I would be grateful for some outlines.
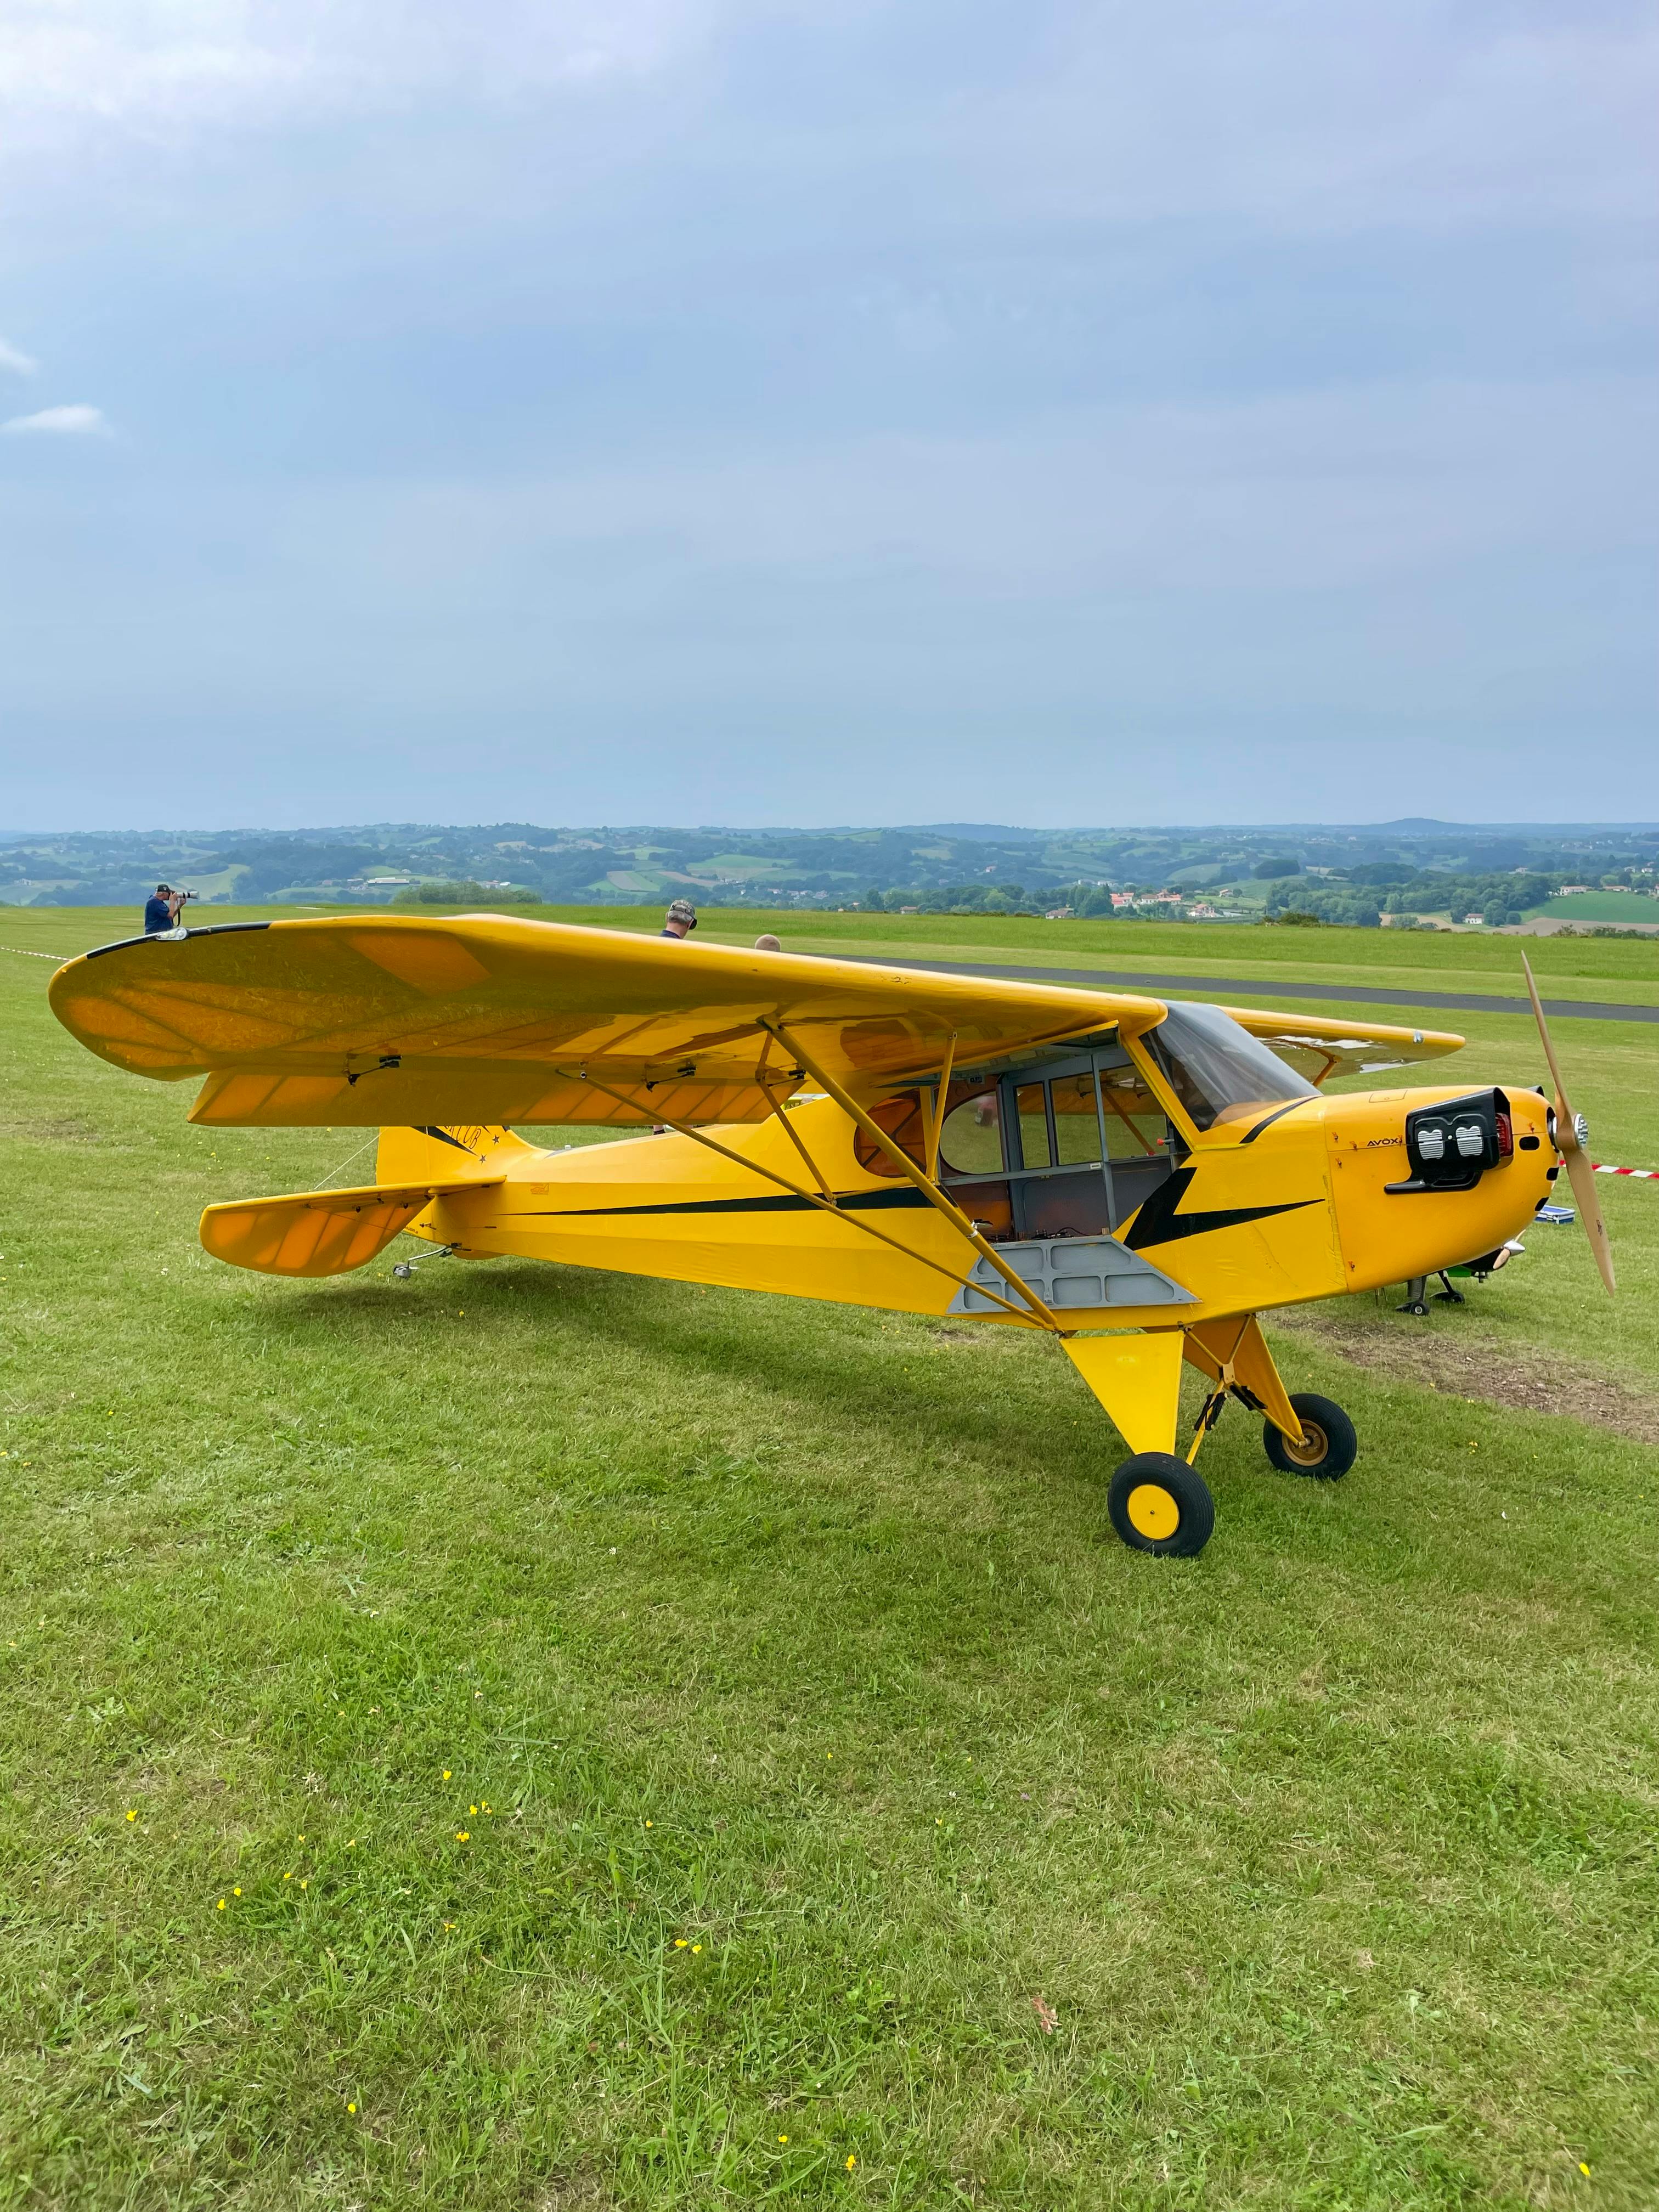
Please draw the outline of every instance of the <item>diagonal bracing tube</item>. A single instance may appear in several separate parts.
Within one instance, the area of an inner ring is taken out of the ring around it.
[[[843,1210],[831,1198],[822,1197],[790,1178],[736,1152],[694,1127],[665,1115],[665,1126],[702,1146],[745,1171],[775,1183],[812,1206],[891,1248],[907,1259],[927,1267],[962,1289],[988,1297],[1023,1327],[1043,1326],[1008,1302],[957,1272],[907,1245],[856,1213]],[[585,1069],[580,1079],[591,1086],[633,1109],[638,1103],[594,1078]],[[808,1157],[815,1176],[823,1179]]]
[[[892,1161],[900,1172],[911,1182],[1022,1298],[1042,1326],[1059,1335],[1069,1334],[1047,1304],[1001,1256],[939,1188],[829,1074],[817,1065],[781,1022],[763,1022],[761,1025],[778,1038],[793,1057]],[[982,1291],[982,1285],[975,1284],[975,1291]]]

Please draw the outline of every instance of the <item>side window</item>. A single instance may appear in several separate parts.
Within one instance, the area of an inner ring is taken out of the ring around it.
[[[1053,1164],[1049,1154],[1048,1125],[1044,1104],[1043,1085],[1037,1083],[1020,1086],[1016,1093],[1022,1164],[1026,1170],[1046,1168]]]
[[[946,1114],[941,1134],[940,1154],[942,1166],[959,1175],[986,1175],[1000,1173],[1004,1164],[998,1092],[994,1085],[965,1097]]]
[[[1101,1159],[1100,1126],[1097,1111],[1094,1078],[1087,1073],[1055,1079],[1051,1085],[1057,1150],[1056,1165],[1094,1164]]]
[[[871,1109],[871,1117],[919,1167],[925,1164],[924,1137],[919,1093],[908,1091],[880,1102]],[[854,1129],[854,1151],[856,1162],[866,1171],[879,1176],[900,1179],[901,1171],[889,1157],[862,1128]]]
[[[1138,1071],[1130,1066],[1102,1071],[1101,1080],[1109,1161],[1124,1161],[1169,1156],[1168,1126],[1164,1109],[1148,1091]]]

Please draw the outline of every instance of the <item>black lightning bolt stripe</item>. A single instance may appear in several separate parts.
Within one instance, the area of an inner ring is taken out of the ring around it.
[[[632,1204],[599,1207],[526,1209],[538,1217],[567,1219],[624,1215],[663,1215],[807,1212],[818,1210],[808,1198],[786,1195]],[[907,1184],[896,1188],[841,1195],[836,1203],[842,1211],[883,1211],[927,1206],[929,1203],[921,1192]]]
[[[441,1127],[422,1125],[419,1132],[467,1152],[471,1157],[478,1158],[483,1157]]]
[[[1240,1141],[1242,1145],[1248,1146],[1255,1140],[1262,1132],[1285,1115],[1300,1106],[1308,1103],[1307,1099],[1298,1098],[1279,1107],[1253,1126]]]
[[[1175,1171],[1145,1202],[1120,1239],[1129,1249],[1140,1250],[1267,1218],[1320,1202],[1314,1199],[1260,1206],[1181,1212],[1177,1209],[1197,1171],[1190,1167]]]

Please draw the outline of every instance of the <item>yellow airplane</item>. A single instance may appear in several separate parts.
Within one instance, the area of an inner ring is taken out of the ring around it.
[[[1264,1415],[1267,1455],[1281,1470],[1329,1479],[1353,1463],[1354,1426],[1331,1401],[1285,1391],[1257,1323],[1260,1311],[1491,1260],[1533,1216],[1564,1160],[1607,1290],[1613,1273],[1581,1121],[1569,1109],[1529,969],[1527,976],[1556,1092],[1455,1085],[1322,1096],[1334,1072],[1381,1072],[1457,1050],[1454,1035],[707,945],[489,915],[440,921],[380,915],[176,929],[101,949],[65,964],[51,981],[53,1011],[79,1041],[117,1066],[162,1080],[204,1079],[189,1118],[210,1127],[378,1127],[374,1184],[209,1206],[199,1233],[210,1254],[276,1276],[323,1278],[363,1266],[406,1231],[464,1259],[507,1255],[1042,1331],[1056,1336],[1130,1448],[1108,1489],[1112,1524],[1132,1547],[1190,1557],[1211,1535],[1214,1505],[1193,1462],[1229,1395]],[[509,1124],[649,1127],[634,1139],[547,1151],[514,1135]],[[1189,1450],[1177,1456],[1178,1392],[1183,1358],[1212,1385]]]

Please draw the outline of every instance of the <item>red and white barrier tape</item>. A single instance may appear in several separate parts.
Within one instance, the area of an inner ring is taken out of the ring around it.
[[[1596,1173],[1636,1177],[1641,1179],[1659,1180],[1659,1170],[1647,1170],[1629,1167],[1592,1163],[1593,1171]]]

